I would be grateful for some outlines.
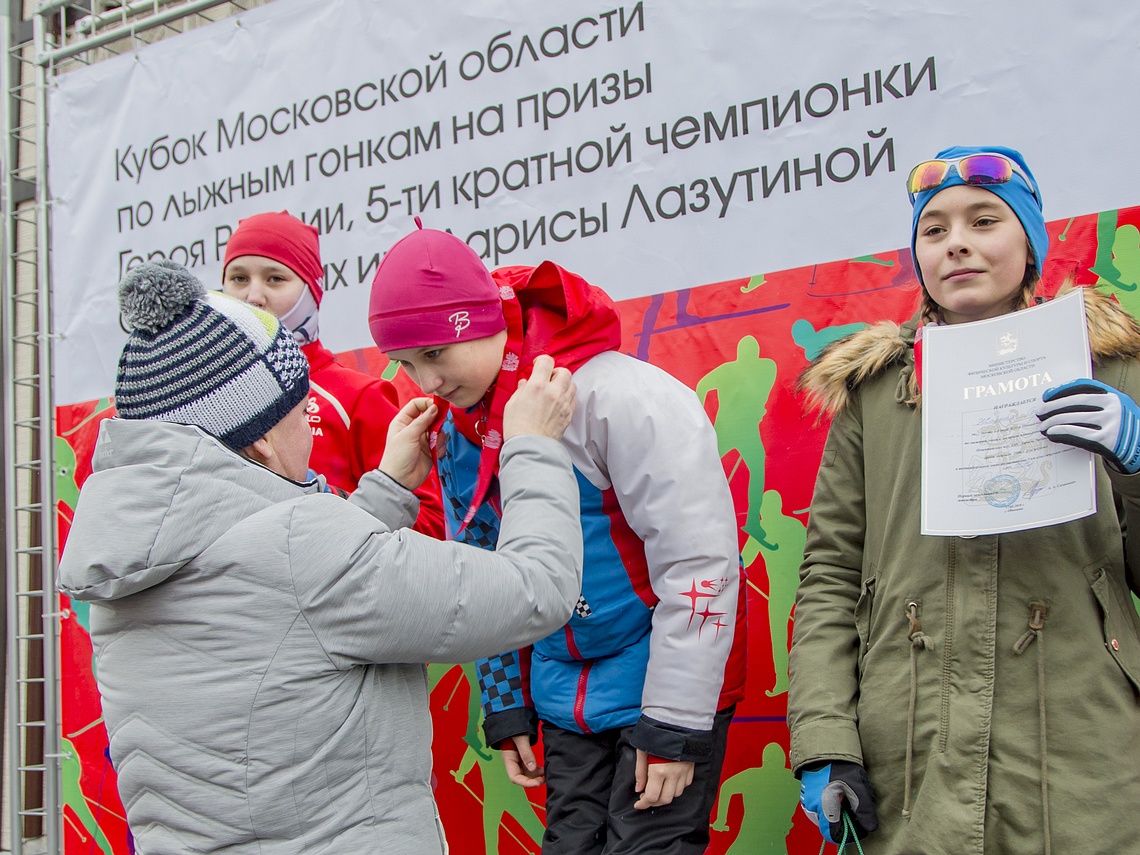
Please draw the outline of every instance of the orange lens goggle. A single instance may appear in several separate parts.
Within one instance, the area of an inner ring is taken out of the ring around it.
[[[908,176],[907,187],[912,205],[917,193],[935,189],[943,184],[953,169],[966,185],[983,186],[1007,183],[1017,175],[1037,199],[1037,191],[1031,179],[1015,162],[999,154],[982,153],[967,156],[956,160],[932,160],[917,164]]]

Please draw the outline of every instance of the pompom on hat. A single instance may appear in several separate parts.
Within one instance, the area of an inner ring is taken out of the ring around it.
[[[289,331],[273,316],[218,292],[207,292],[199,281],[182,265],[167,260],[145,263],[129,270],[118,287],[120,309],[131,332],[119,360],[115,389],[115,409],[123,419],[148,419],[198,426],[239,452],[274,427],[309,394],[308,364]]]
[[[450,233],[423,228],[416,217],[417,230],[398,241],[388,252],[380,264],[372,284],[369,312],[369,328],[380,351],[448,344],[488,337],[507,329],[498,288],[479,256],[464,242]]]
[[[1017,165],[1032,184],[1032,189],[1016,173],[1010,181],[1003,183],[980,185],[972,185],[997,195],[1010,207],[1018,218],[1027,236],[1033,257],[1033,263],[1039,277],[1042,273],[1049,243],[1043,212],[1040,189],[1022,154],[1014,149],[1001,146],[954,146],[938,152],[934,158],[944,160],[957,160],[970,155],[986,153],[1004,156]],[[915,246],[919,219],[925,207],[936,194],[949,187],[967,184],[955,169],[935,188],[914,194],[912,220],[911,249],[916,274],[922,283],[922,276],[915,253]]]
[[[324,271],[320,255],[318,229],[284,211],[261,213],[241,220],[227,242],[222,271],[236,258],[249,255],[269,258],[286,266],[304,281],[319,306],[323,295]]]

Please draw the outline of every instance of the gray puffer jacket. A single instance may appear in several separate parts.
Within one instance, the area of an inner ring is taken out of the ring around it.
[[[502,459],[503,530],[495,553],[431,539],[406,529],[419,510],[416,497],[377,472],[366,475],[350,501],[314,492],[246,460],[195,428],[158,422],[113,420],[102,424],[91,476],[84,486],[60,568],[60,588],[71,598],[92,601],[91,627],[111,755],[139,853],[389,853],[437,855],[446,849],[431,788],[431,727],[424,662],[464,662],[543,637],[566,622],[580,589],[582,550],[577,487],[565,448],[548,438],[516,437],[504,444]]]

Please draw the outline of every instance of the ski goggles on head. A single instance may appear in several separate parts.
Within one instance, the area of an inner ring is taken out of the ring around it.
[[[1034,197],[1038,198],[1036,187],[1025,171],[1012,160],[999,154],[983,153],[970,155],[954,160],[937,159],[923,162],[913,168],[907,180],[907,189],[913,206],[916,194],[936,189],[945,182],[952,168],[966,185],[983,186],[1009,183],[1015,176],[1019,176]]]

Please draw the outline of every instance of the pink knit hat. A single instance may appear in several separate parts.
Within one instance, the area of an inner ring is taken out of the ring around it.
[[[421,227],[417,219],[417,230],[398,241],[388,252],[379,266],[372,284],[368,324],[373,338],[381,352],[460,342],[492,336],[504,330],[506,326],[498,289],[478,255],[464,242],[450,233]]]
[[[223,270],[237,257],[250,255],[268,258],[285,265],[305,282],[319,306],[323,295],[324,271],[320,256],[318,229],[283,211],[262,213],[241,220],[226,245]]]

